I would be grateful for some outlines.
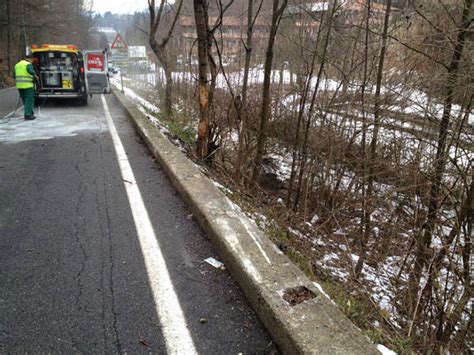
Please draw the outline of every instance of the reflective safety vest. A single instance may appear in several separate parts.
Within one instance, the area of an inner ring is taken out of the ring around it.
[[[25,60],[22,60],[16,64],[15,67],[15,74],[16,86],[18,89],[22,89],[33,88],[34,86],[33,75],[29,73],[27,69],[28,65],[31,65],[31,63]]]

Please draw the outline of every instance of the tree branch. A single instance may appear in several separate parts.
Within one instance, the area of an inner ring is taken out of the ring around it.
[[[181,11],[183,0],[180,0],[179,4],[177,9],[171,26],[166,36],[160,45],[163,49],[166,46],[170,39],[172,35],[172,33],[176,24]]]

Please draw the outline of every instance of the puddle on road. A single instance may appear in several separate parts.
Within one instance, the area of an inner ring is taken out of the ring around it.
[[[0,142],[9,143],[16,143],[33,140],[43,140],[52,139],[58,137],[65,137],[76,136],[79,132],[88,131],[102,131],[108,129],[106,123],[102,121],[102,115],[98,112],[94,112],[92,108],[72,107],[46,107],[39,111],[36,107],[35,111],[37,118],[32,121],[24,121],[22,113],[22,108],[6,123],[0,125]]]

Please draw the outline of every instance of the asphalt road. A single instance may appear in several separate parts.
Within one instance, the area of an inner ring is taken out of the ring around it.
[[[113,96],[107,96],[105,104],[99,96],[93,98],[86,108],[67,103],[49,102],[36,113],[38,117],[36,121],[24,121],[19,113],[8,122],[0,125],[0,353],[171,353],[173,348],[179,352],[188,332],[195,352],[205,354],[264,354],[275,350],[270,338],[253,312],[236,284],[226,270],[216,269],[203,261],[209,257],[219,258],[164,174],[133,130],[121,107]],[[125,151],[118,162],[116,138],[111,139],[115,128]],[[146,212],[136,210],[139,199],[135,199],[138,190]],[[158,261],[155,243],[160,248],[166,268]],[[114,128],[108,123],[106,106],[110,111]],[[169,327],[168,320],[176,323],[179,327]],[[171,280],[171,286],[165,282],[167,273]],[[125,164],[132,170],[124,173]]]

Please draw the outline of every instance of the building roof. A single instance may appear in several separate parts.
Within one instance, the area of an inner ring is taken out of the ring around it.
[[[293,14],[300,13],[315,13],[328,11],[330,8],[331,2],[327,0],[308,0],[288,7],[288,12]],[[365,10],[366,6],[366,0],[342,0],[340,4],[342,8],[347,10],[354,11],[361,11]],[[384,4],[372,1],[371,4],[372,11],[384,11],[385,7]]]
[[[222,19],[222,26],[245,27],[247,22],[246,18],[237,16],[224,16]],[[178,21],[180,26],[193,27],[195,26],[195,20],[193,16],[181,16]],[[209,24],[212,25],[218,21],[218,16],[209,16]],[[257,26],[267,24],[261,19],[257,18],[255,25]]]

